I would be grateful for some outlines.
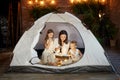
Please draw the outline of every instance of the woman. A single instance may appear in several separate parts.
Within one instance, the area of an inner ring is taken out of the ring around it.
[[[64,30],[62,30],[61,32],[60,30],[59,37],[60,38],[56,39],[56,44],[57,42],[55,50],[56,52],[56,54],[65,55],[67,55],[69,47],[68,36],[67,32]]]
[[[64,56],[69,57],[68,52],[69,48],[68,35],[66,31],[65,30],[61,30],[63,31],[60,31],[58,39],[55,39],[56,46],[55,49],[55,56]],[[60,65],[66,65],[72,63],[72,60],[69,59],[64,61],[65,60],[62,60],[58,58],[54,60],[57,60],[54,62],[59,63],[60,61]]]

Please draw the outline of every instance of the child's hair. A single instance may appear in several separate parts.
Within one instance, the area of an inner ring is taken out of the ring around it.
[[[74,40],[69,43],[71,43],[76,45],[77,47],[77,41]]]
[[[48,29],[45,39],[45,42],[48,38],[48,34],[50,33],[54,33],[55,32],[51,29]]]

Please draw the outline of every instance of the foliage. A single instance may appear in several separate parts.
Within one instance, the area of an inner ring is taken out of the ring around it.
[[[71,8],[74,14],[78,16],[78,15],[83,14],[84,16],[83,21],[88,27],[89,25],[89,29],[91,29],[94,34],[97,35],[98,29],[100,25],[99,24],[99,18],[98,13],[99,15],[99,9],[101,8],[98,8],[102,5],[92,2],[88,3],[76,3],[71,6]]]
[[[83,21],[89,28],[97,38],[100,42],[105,42],[101,40],[109,39],[114,38],[115,38],[115,36],[117,33],[118,32],[117,29],[110,19],[108,13],[109,15],[108,11],[107,13],[105,12],[106,8],[105,5],[100,4],[92,2],[88,2],[90,3],[77,3],[72,5],[71,8],[73,12],[76,16],[78,16],[82,14],[83,16]],[[101,13],[102,13],[100,18],[99,16],[100,12]]]
[[[36,20],[40,17],[48,13],[53,12],[57,12],[58,10],[59,9],[53,6],[41,7],[43,6],[33,6],[32,9],[31,8],[29,12],[30,14],[34,19],[35,20]]]
[[[105,26],[108,32],[109,39],[115,39],[117,32],[118,34],[118,29],[116,27],[114,23],[112,23],[110,19],[108,18],[110,17],[103,18],[106,20],[104,20],[105,22]]]
[[[88,9],[86,5],[87,4],[81,3],[83,4],[79,3],[76,3],[72,5],[71,8],[75,15],[76,14],[77,15],[85,13],[83,12],[88,10]]]

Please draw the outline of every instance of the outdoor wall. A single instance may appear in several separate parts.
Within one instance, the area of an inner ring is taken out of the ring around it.
[[[119,31],[117,37],[117,47],[119,47],[120,49],[120,36],[119,38],[120,32],[120,0],[110,0],[110,14],[112,22],[116,25],[117,28],[118,26]]]
[[[29,0],[21,0],[21,2],[22,6],[21,4],[22,8],[21,6],[22,12],[22,32],[25,33],[23,32],[27,30],[34,24],[34,20],[30,17],[29,13],[30,5],[29,6],[27,1]],[[109,4],[108,8],[110,8],[110,14],[112,22],[116,24],[116,28],[117,26],[119,29],[118,37],[120,33],[120,5],[119,6],[120,0],[108,0],[108,6]],[[65,12],[66,11],[70,12],[70,7],[69,9],[70,4],[69,0],[55,0],[57,1],[56,6],[61,7],[61,12]],[[119,37],[115,39],[117,39],[117,46],[120,48],[119,44],[120,46],[120,37]]]
[[[29,29],[33,24],[34,20],[30,17],[29,10],[31,7],[32,6],[28,4],[28,0],[21,0],[21,2],[22,6],[21,4],[22,10],[22,32],[23,32]],[[60,11],[63,12],[68,11],[66,12],[70,12],[69,6],[70,4],[69,0],[55,0],[57,1],[56,4],[57,7],[61,7]]]
[[[33,24],[34,20],[30,17],[29,12],[29,7],[27,3],[27,0],[21,0],[21,4],[22,12],[22,33],[24,33],[24,31],[28,30]]]

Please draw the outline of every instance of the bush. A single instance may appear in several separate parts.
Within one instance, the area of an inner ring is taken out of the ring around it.
[[[73,12],[76,16],[78,16],[82,14],[83,16],[83,20],[82,18],[83,23],[85,23],[88,27],[90,29],[100,42],[104,44],[104,42],[107,42],[109,38],[110,39],[114,39],[118,31],[116,30],[118,30],[112,22],[109,17],[109,12],[106,13],[105,11],[106,9],[105,5],[103,5],[96,3],[91,2],[87,3],[77,3],[72,5],[71,8]],[[99,15],[101,12],[101,17],[99,17]]]
[[[36,20],[42,16],[48,13],[53,12],[58,12],[58,8],[57,8],[53,6],[41,7],[43,6],[33,6],[32,9],[31,8],[29,12],[30,14],[33,18],[35,20]]]

